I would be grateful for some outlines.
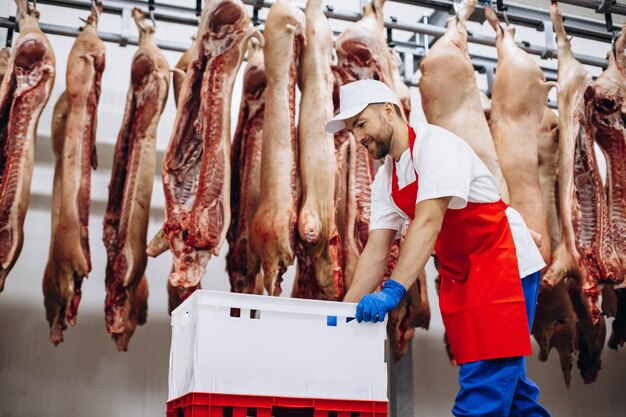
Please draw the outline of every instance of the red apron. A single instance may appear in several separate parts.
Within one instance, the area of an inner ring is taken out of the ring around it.
[[[441,229],[434,248],[440,264],[439,272],[441,277],[439,303],[449,342],[457,364],[502,357],[522,356],[532,354],[524,298],[519,273],[515,246],[505,210],[507,206],[502,200],[492,203],[468,203],[464,209],[446,209]],[[415,181],[399,190],[395,162],[393,162],[392,198],[395,203],[409,218],[414,219],[418,190],[417,171]],[[415,140],[415,132],[409,126],[409,139],[411,158]]]

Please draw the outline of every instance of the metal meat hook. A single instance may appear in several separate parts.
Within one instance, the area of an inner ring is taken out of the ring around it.
[[[148,1],[149,17],[152,23],[154,29],[156,29],[156,20],[154,14],[154,8],[155,10],[154,4],[154,0],[150,0]]]
[[[453,1],[453,9],[456,17],[457,16],[458,18],[458,14],[460,6],[459,5],[460,1],[454,0]]]
[[[100,11],[98,5],[99,1],[97,0],[91,0],[91,10],[93,15],[94,15],[96,23],[100,22],[99,21]]]
[[[11,48],[12,44],[14,29],[16,25],[16,18],[13,16],[9,16],[9,21],[13,22],[14,26],[7,29],[7,32],[5,46],[7,48]]]
[[[149,13],[149,17],[151,21],[154,28],[156,29],[156,21],[154,15],[154,10],[150,10]]]
[[[612,51],[614,57],[617,57],[616,52],[617,52],[616,45],[616,41],[621,34],[621,31],[614,30],[610,33],[612,33],[611,47]]]

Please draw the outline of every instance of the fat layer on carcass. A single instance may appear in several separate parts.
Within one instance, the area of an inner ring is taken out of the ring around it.
[[[195,49],[195,41],[196,37],[195,34],[192,38],[192,44],[189,49],[185,51],[175,66],[173,70],[172,79],[172,83],[175,103],[178,105],[178,99],[188,66],[191,61],[194,49]]]
[[[1,84],[3,80],[8,68],[9,52],[9,48],[6,47],[1,50],[0,51],[0,84]]]
[[[561,238],[561,226],[557,209],[557,186],[559,137],[558,124],[558,117],[554,111],[545,105],[542,120],[537,130],[537,150],[539,170],[539,179],[544,207],[547,213],[549,235],[542,238],[545,239],[550,238],[550,247],[553,252]]]
[[[411,104],[410,99],[410,92],[409,88],[402,78],[400,72],[400,68],[402,61],[399,55],[396,51],[390,50],[389,53],[389,58],[390,62],[389,65],[391,77],[393,84],[393,88],[397,95],[401,105],[401,109],[407,122],[410,121]]]

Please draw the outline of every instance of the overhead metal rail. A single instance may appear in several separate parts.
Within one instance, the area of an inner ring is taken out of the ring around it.
[[[443,35],[446,31],[444,27],[423,23],[406,24],[393,17],[385,21],[388,39],[392,39],[392,30],[400,30],[427,36],[415,36],[408,41],[393,40],[394,49],[400,53],[402,61],[400,70],[403,81],[410,86],[417,86],[415,69],[428,50],[426,42],[428,35],[437,38]],[[549,14],[545,11],[508,5],[507,16],[510,22],[533,27],[539,30],[547,30],[545,46],[532,45],[526,42],[518,42],[519,47],[531,54],[538,55],[544,58],[556,58],[556,53]],[[99,35],[103,41],[117,43],[122,46],[138,44],[138,37],[128,35],[131,18],[130,10],[135,6],[148,13],[149,1],[133,0],[105,0],[103,12],[122,16],[122,29],[120,33],[98,31]],[[157,4],[152,2],[155,20],[197,27],[201,1],[196,0],[196,8],[165,4]],[[565,25],[569,34],[604,41],[613,39],[605,27],[602,32],[601,22],[566,16]],[[486,74],[488,83],[487,94],[490,95],[493,76],[497,61],[489,57],[470,55],[474,68],[481,73]],[[453,13],[452,0],[391,0],[393,1]],[[85,10],[91,10],[91,0],[38,0],[38,4],[43,4]],[[42,23],[40,27],[46,33],[64,36],[76,37],[80,31],[80,27],[72,27]],[[241,0],[245,4],[253,7],[252,21],[263,30],[264,20],[258,18],[258,10],[272,6],[275,1],[257,0]],[[325,13],[328,18],[353,22],[357,21],[362,17],[361,13],[342,11],[336,11],[331,7],[327,7]],[[156,40],[157,45],[164,50],[183,52],[189,48],[190,43]],[[584,64],[605,68],[607,64],[606,59],[585,55],[575,54],[575,59]],[[495,46],[495,39],[489,36],[468,34],[468,42],[488,46]],[[15,19],[0,17],[0,27],[18,30]],[[547,68],[542,69],[548,80],[556,80],[556,70]],[[484,14],[484,6],[479,4],[474,14],[476,21],[481,21]],[[576,3],[591,3],[580,0]],[[340,32],[334,32],[336,37]]]
[[[154,3],[154,14],[155,20],[172,23],[194,26],[198,26],[198,19],[196,15],[196,10],[192,8],[177,6],[166,4]],[[121,15],[125,9],[140,8],[148,15],[148,2],[137,0],[103,0],[103,13]],[[85,10],[91,10],[91,1],[79,0],[37,0],[37,4],[43,4]]]
[[[595,10],[598,13],[610,13],[622,15],[626,15],[626,5],[624,4],[614,3],[609,0],[559,0],[560,3],[568,4]]]
[[[196,15],[197,10],[193,8],[160,4],[154,4],[155,10],[154,16],[156,20],[196,26],[198,22]],[[409,24],[391,20],[386,20],[385,28],[405,31],[438,37],[445,33],[445,28],[421,23],[415,23]],[[148,1],[130,0],[107,0],[103,12],[124,15],[124,10],[133,7],[142,8],[147,13]],[[87,0],[39,0],[38,4],[44,4],[89,10],[91,6],[91,2]],[[533,45],[523,42],[517,44],[528,53],[545,57],[555,57],[555,51],[543,46]],[[358,21],[362,14],[351,12],[340,12],[328,7],[326,14],[328,18],[349,21]],[[575,58],[584,64],[606,68],[607,64],[606,59],[580,54],[575,54]],[[440,9],[444,4],[451,5],[451,0],[399,0],[408,3],[432,8],[436,3]],[[482,35],[468,35],[468,42],[489,46],[495,46],[495,38]],[[55,34],[71,36],[76,36],[76,28],[56,26],[51,28]],[[274,1],[242,0],[246,4],[255,7],[271,7]],[[161,41],[157,43],[165,49],[171,49],[168,45],[172,46],[174,50],[181,50],[181,44],[173,44]],[[7,28],[15,28],[15,24],[7,19],[3,19],[0,26]],[[115,34],[107,34],[108,41],[116,42]],[[510,21],[512,17],[511,13],[506,13]],[[46,25],[42,25],[42,29],[46,32]],[[410,44],[406,43],[402,45],[409,48]],[[129,38],[128,43],[136,44]],[[413,47],[420,47],[416,43]],[[401,44],[395,40],[395,44]]]
[[[565,15],[564,27],[569,35],[604,41],[611,41],[611,34],[607,32],[603,22],[581,18],[570,15]],[[549,11],[517,5],[507,5],[507,17],[511,23],[531,27],[543,31],[543,21],[550,20]],[[176,23],[197,25],[197,17],[199,10],[189,7],[168,4],[154,3],[155,9],[165,13],[155,13],[155,19]],[[454,12],[452,0],[391,0],[395,2],[418,6],[447,12],[452,15]],[[146,1],[136,0],[115,0],[104,3],[104,13],[110,13],[121,14],[122,9],[136,7],[143,8],[148,5]],[[89,2],[77,0],[38,0],[39,4],[57,5],[89,10]],[[349,21],[356,21],[362,17],[360,13],[341,12],[335,13],[327,9],[326,15],[330,18]],[[600,7],[602,0],[558,0],[562,3],[572,4],[596,10]],[[618,4],[608,5],[608,12],[617,14],[626,15],[626,5]],[[242,0],[245,4],[258,7],[270,7],[273,2],[258,0]],[[484,4],[478,4],[473,20],[482,22],[484,14]],[[614,30],[620,29],[615,25]]]
[[[612,34],[607,29],[605,23],[601,20],[594,20],[582,18],[567,14],[564,14],[564,27],[568,35],[606,42],[612,42]],[[549,0],[546,0],[546,9],[540,9],[506,3],[508,21],[513,24],[535,28],[535,30],[544,31],[544,22],[550,21],[549,6]],[[450,14],[454,14],[453,0],[393,0],[400,3],[424,7],[440,11],[444,11]],[[485,5],[479,2],[470,20],[478,22],[484,21],[484,13]],[[558,0],[559,3],[569,4],[580,3],[591,3],[591,1],[577,0]],[[626,9],[626,6],[620,5],[613,6],[621,6],[616,10]],[[619,26],[613,26],[613,30],[619,30]]]
[[[66,26],[44,23],[40,23],[40,27],[43,32],[49,34],[73,37],[77,37],[80,32],[80,28],[74,28]],[[158,40],[157,45],[162,49],[183,52],[187,50],[191,43],[187,44],[162,40]],[[98,35],[103,41],[116,43],[120,43],[124,41],[122,36],[118,33],[98,31]],[[7,28],[14,28],[15,22],[5,17],[0,17],[0,27]],[[129,36],[127,40],[126,44],[134,45],[138,45],[138,37],[134,36]]]

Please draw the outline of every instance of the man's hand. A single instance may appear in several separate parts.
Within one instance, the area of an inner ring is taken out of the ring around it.
[[[364,321],[369,322],[383,322],[387,312],[395,308],[408,291],[404,286],[393,280],[389,279],[383,286],[382,291],[366,295],[362,298],[357,307],[356,318],[358,322]]]

